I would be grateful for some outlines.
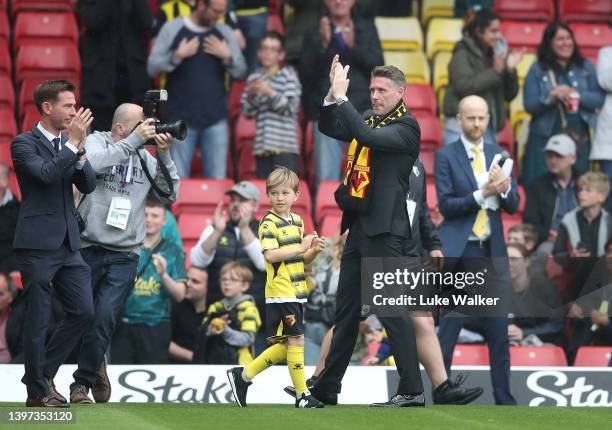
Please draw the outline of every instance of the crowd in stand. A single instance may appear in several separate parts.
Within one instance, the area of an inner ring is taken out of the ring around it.
[[[95,112],[94,130],[109,130],[116,106],[125,102],[142,103],[142,96],[154,80],[170,92],[163,119],[187,121],[187,137],[170,148],[180,178],[190,178],[193,158],[199,147],[204,178],[228,178],[227,164],[234,156],[229,145],[232,121],[228,101],[229,80],[247,80],[240,98],[242,114],[257,121],[253,150],[257,178],[265,178],[278,164],[300,173],[303,134],[312,133],[314,144],[314,174],[316,181],[340,179],[340,165],[348,142],[336,141],[318,130],[318,111],[329,85],[329,65],[336,54],[350,67],[349,99],[359,112],[370,109],[369,80],[373,67],[384,64],[382,47],[373,18],[378,15],[409,15],[412,1],[323,0],[283,2],[293,11],[286,21],[285,36],[267,30],[268,0],[170,0],[160,3],[155,15],[147,0],[121,1],[76,1],[76,11],[83,26],[81,104]],[[514,345],[563,345],[571,365],[581,345],[612,345],[608,303],[612,298],[612,201],[612,43],[600,50],[596,66],[581,54],[570,27],[557,21],[546,26],[535,60],[524,81],[523,106],[531,116],[528,139],[518,173],[526,198],[522,222],[508,229],[508,251],[513,303],[507,332]],[[110,346],[110,362],[118,364],[170,363],[246,363],[266,346],[263,331],[265,268],[256,215],[263,197],[255,184],[243,180],[227,190],[229,204],[219,203],[213,219],[189,253],[191,267],[185,268],[186,258],[173,215],[158,204],[147,202],[145,248],[165,237],[163,249],[149,249],[141,254],[136,282],[123,307],[122,318]],[[500,30],[500,19],[491,10],[494,1],[456,1],[455,16],[466,18],[463,36],[454,48],[448,70],[449,81],[442,105],[444,145],[457,141],[462,134],[457,119],[460,99],[477,94],[487,101],[491,117],[484,142],[493,145],[508,119],[507,105],[519,94],[517,67],[524,53],[509,49]],[[18,288],[9,274],[17,270],[11,248],[19,204],[8,187],[9,167],[0,163],[0,363],[21,362],[23,309]],[[305,317],[305,364],[315,365],[333,319],[343,237],[334,236],[306,273],[310,291]],[[380,325],[370,320],[362,328],[364,343],[385,339]],[[482,334],[466,326],[459,340],[482,341]],[[354,362],[380,363],[373,355],[356,351]],[[153,35],[150,43],[142,33]]]

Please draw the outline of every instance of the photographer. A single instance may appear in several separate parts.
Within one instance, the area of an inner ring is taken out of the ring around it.
[[[168,205],[176,200],[179,183],[177,172],[169,152],[173,137],[168,133],[156,134],[154,119],[144,120],[143,108],[134,104],[122,104],[114,112],[111,132],[95,132],[87,137],[86,148],[89,160],[96,173],[96,190],[91,194],[81,199],[78,210],[86,225],[81,234],[83,259],[90,265],[95,306],[95,319],[85,333],[78,355],[78,370],[73,374],[75,381],[71,386],[70,403],[93,403],[87,394],[90,388],[97,403],[106,402],[110,397],[110,384],[107,377],[104,356],[112,336],[120,310],[136,276],[140,250],[145,237],[144,218],[146,199],[152,194]],[[144,144],[151,140],[157,145],[158,160],[143,148]],[[150,182],[144,169],[143,160],[155,184]]]

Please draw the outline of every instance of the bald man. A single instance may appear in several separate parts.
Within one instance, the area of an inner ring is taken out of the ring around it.
[[[511,214],[518,209],[519,199],[516,183],[512,177],[507,177],[497,163],[492,165],[493,158],[504,150],[496,144],[484,144],[483,138],[490,118],[486,101],[478,96],[468,96],[460,101],[457,118],[462,130],[460,139],[438,150],[435,157],[434,174],[440,211],[444,219],[439,231],[443,254],[447,257],[462,258],[462,272],[481,272],[489,257],[507,257],[501,214],[502,209]],[[508,319],[502,316],[479,318],[490,352],[491,374],[494,398],[497,404],[516,404],[509,387],[510,360],[507,331]],[[465,318],[459,315],[441,317],[439,335],[446,369],[449,375],[454,348]],[[493,289],[509,281],[507,266],[502,268],[504,259],[497,259],[487,274],[484,287],[492,294]]]
[[[89,160],[96,174],[96,188],[93,193],[82,198],[78,207],[79,213],[86,223],[85,229],[81,232],[82,256],[91,269],[95,309],[95,318],[84,335],[78,355],[78,368],[74,374],[75,381],[70,388],[70,402],[84,404],[93,403],[87,392],[91,389],[96,403],[108,402],[110,396],[110,384],[106,375],[106,362],[104,356],[115,328],[119,311],[136,277],[140,251],[145,235],[144,210],[146,198],[153,193],[165,203],[170,204],[176,200],[179,183],[177,170],[169,151],[172,141],[171,134],[156,134],[153,119],[144,120],[143,108],[134,104],[122,104],[114,111],[111,132],[96,132],[88,136],[85,146]],[[143,148],[146,141],[157,144],[157,159]],[[162,193],[155,192],[143,169],[144,161],[152,179]],[[162,171],[164,165],[172,181],[167,181]]]

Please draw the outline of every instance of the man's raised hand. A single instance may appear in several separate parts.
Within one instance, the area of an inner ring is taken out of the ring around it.
[[[87,133],[87,131],[91,124],[94,118],[90,109],[81,107],[77,112],[71,123],[69,127],[69,142],[80,150],[85,146],[85,140]]]

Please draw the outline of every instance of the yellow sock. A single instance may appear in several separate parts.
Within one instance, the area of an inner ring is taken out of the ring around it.
[[[249,380],[253,379],[257,375],[269,367],[285,360],[287,356],[287,346],[283,343],[278,343],[269,347],[256,358],[246,366],[242,374]]]
[[[288,346],[287,351],[287,362],[288,368],[296,393],[296,398],[298,398],[304,393],[308,392],[308,391],[305,379],[304,368],[304,347],[294,346]]]

